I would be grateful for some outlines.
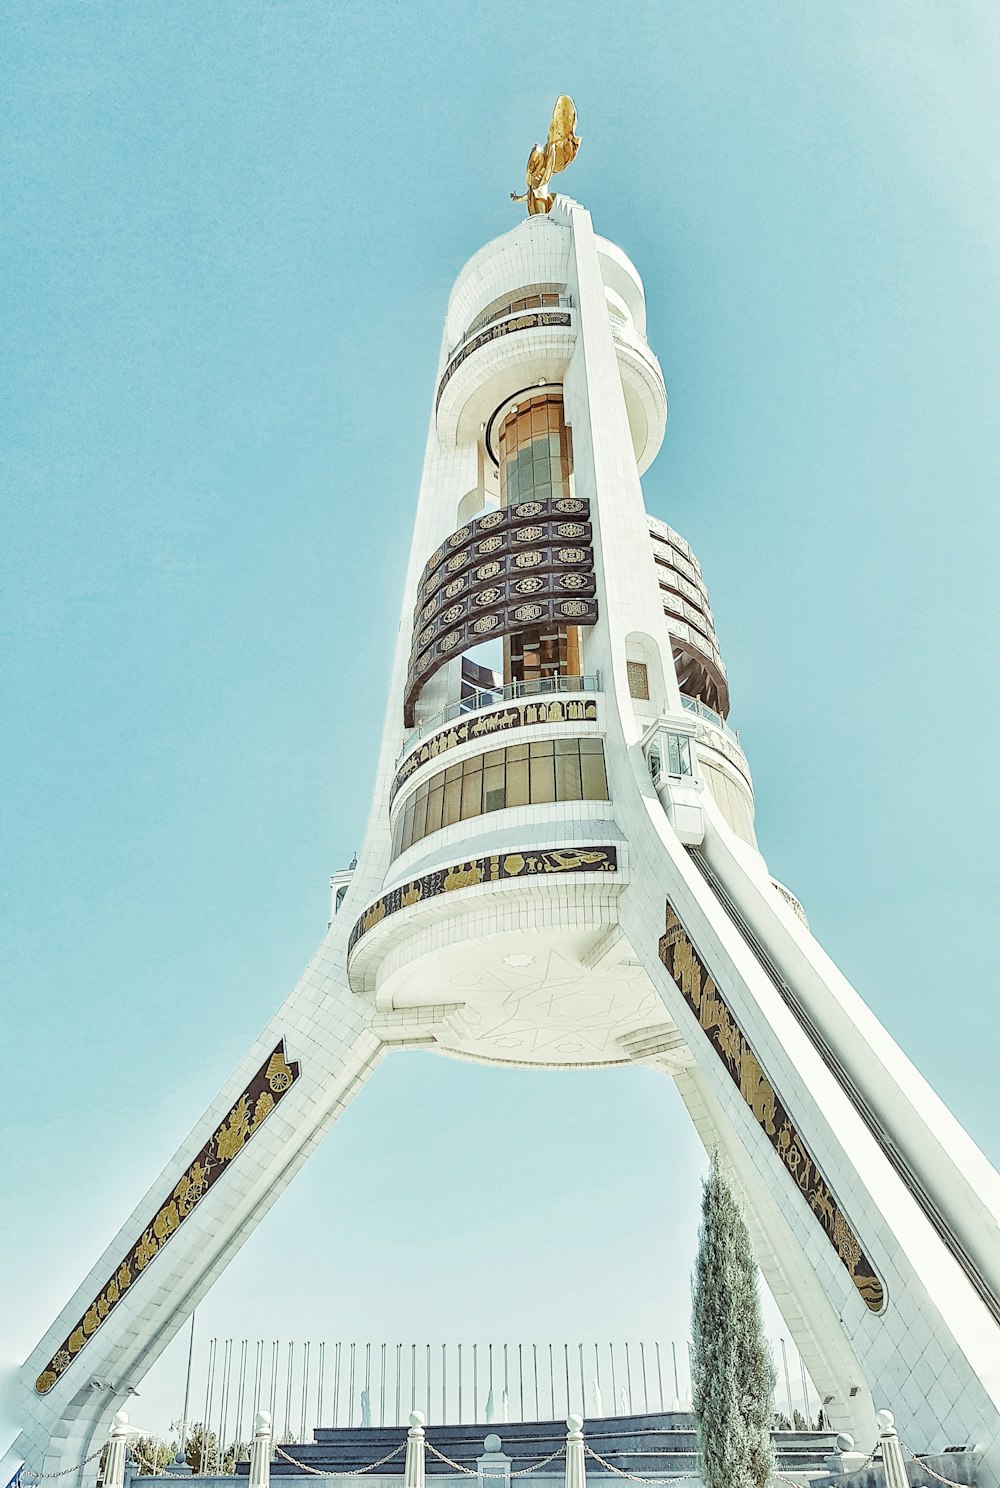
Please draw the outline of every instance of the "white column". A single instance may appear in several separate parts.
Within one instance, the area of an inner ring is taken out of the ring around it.
[[[570,1414],[567,1418],[567,1433],[565,1453],[565,1488],[585,1488],[586,1482],[585,1453],[583,1430],[583,1418],[575,1414]]]
[[[412,1411],[409,1417],[410,1424],[406,1444],[404,1479],[404,1488],[425,1488],[425,1433],[424,1429],[425,1415],[419,1411]]]
[[[877,1418],[880,1431],[880,1441],[882,1449],[884,1475],[886,1488],[908,1488],[908,1480],[900,1442],[894,1427],[894,1417],[891,1411],[884,1410],[879,1412]]]
[[[269,1412],[261,1411],[255,1416],[255,1434],[251,1448],[248,1483],[250,1488],[269,1488],[271,1451],[271,1418]]]
[[[510,1488],[511,1458],[502,1451],[502,1440],[496,1433],[489,1433],[484,1440],[484,1452],[477,1460],[477,1467],[480,1485],[501,1485],[501,1488]]]
[[[119,1400],[137,1386],[160,1353],[380,1062],[384,1048],[371,1026],[371,1005],[351,993],[345,972],[347,929],[335,921],[309,968],[54,1323],[22,1369],[20,1455],[44,1472],[62,1471],[87,1457],[103,1436],[113,1392]],[[77,1351],[53,1385],[44,1375],[66,1348],[65,1340],[77,1341]],[[260,1073],[279,1044],[285,1053],[272,1083]],[[114,1278],[132,1277],[118,1305],[106,1306]],[[93,1479],[85,1469],[68,1475],[59,1488],[74,1488]],[[198,1174],[202,1188],[185,1204],[180,1187]],[[211,1186],[204,1179],[209,1148],[211,1168],[223,1175]],[[141,1271],[134,1252],[139,1243],[146,1251]],[[263,1098],[253,1095],[253,1082],[263,1080]],[[104,1389],[87,1388],[96,1379]]]
[[[129,1416],[124,1410],[116,1413],[108,1441],[104,1480],[104,1488],[123,1488],[126,1457],[126,1450]]]

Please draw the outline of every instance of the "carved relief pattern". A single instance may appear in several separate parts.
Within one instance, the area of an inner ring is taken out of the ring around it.
[[[744,777],[752,791],[753,787],[748,764],[742,751],[718,728],[698,718],[695,722],[695,737],[698,742],[724,755]]]
[[[390,793],[390,805],[399,790],[416,771],[450,749],[517,728],[539,724],[597,720],[597,702],[593,699],[564,699],[558,697],[537,702],[509,704],[500,711],[482,714],[459,721],[428,738],[408,757],[395,776]]]
[[[672,906],[666,901],[666,932],[659,942],[659,956],[743,1098],[812,1211],[868,1308],[873,1312],[882,1312],[886,1300],[884,1288],[816,1163],[686,933]]]
[[[143,1271],[186,1220],[299,1077],[299,1062],[286,1060],[283,1041],[277,1045],[183,1175],[135,1244],[36,1380],[35,1389],[40,1396],[49,1392]]]
[[[414,609],[414,633],[410,656],[404,708],[404,724],[412,728],[414,702],[422,686],[451,655],[478,642],[486,632],[508,635],[544,621],[585,626],[595,624],[598,617],[589,502],[565,497],[525,502],[487,513],[454,533],[432,554],[423,572]],[[488,626],[474,619],[485,611],[496,618]],[[528,593],[537,601],[529,608],[518,602]],[[564,545],[567,537],[574,538],[571,546]]]
[[[589,872],[617,872],[617,850],[612,845],[587,848],[532,850],[522,853],[495,854],[461,862],[407,882],[375,901],[364,913],[352,929],[347,952],[352,952],[361,938],[389,916],[418,902],[479,884],[529,876]]]

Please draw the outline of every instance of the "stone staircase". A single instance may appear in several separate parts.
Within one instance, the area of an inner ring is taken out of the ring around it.
[[[697,1471],[694,1423],[689,1413],[669,1412],[601,1418],[585,1422],[585,1442],[616,1469],[642,1477],[677,1476]],[[560,1448],[566,1440],[565,1420],[542,1422],[481,1423],[474,1425],[429,1425],[426,1429],[428,1442],[461,1466],[474,1471],[487,1434],[497,1433],[514,1472],[532,1466]],[[406,1427],[315,1428],[312,1442],[282,1447],[300,1465],[324,1472],[345,1473],[358,1471],[399,1446],[406,1436]],[[773,1433],[778,1469],[784,1473],[822,1473],[835,1445],[835,1433],[778,1431]],[[277,1455],[271,1465],[272,1477],[296,1474],[298,1468]],[[454,1473],[428,1451],[426,1458],[427,1476]],[[402,1475],[402,1453],[380,1471],[379,1475]],[[587,1458],[587,1475],[610,1479],[591,1458]],[[558,1460],[544,1468],[539,1476],[562,1475],[562,1463]],[[238,1464],[237,1473],[246,1477],[248,1464]]]

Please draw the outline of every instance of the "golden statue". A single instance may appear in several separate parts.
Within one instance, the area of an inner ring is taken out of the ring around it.
[[[544,147],[535,143],[529,156],[526,169],[527,191],[521,195],[511,193],[511,200],[527,202],[529,215],[548,213],[552,207],[555,197],[546,190],[553,175],[563,170],[574,158],[581,142],[575,132],[576,112],[572,99],[563,94],[557,100],[553,110],[547,141]]]

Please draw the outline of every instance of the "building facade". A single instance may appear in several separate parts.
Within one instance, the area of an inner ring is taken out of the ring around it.
[[[648,1065],[674,1079],[697,1129],[742,1196],[762,1269],[822,1398],[828,1423],[871,1445],[877,1406],[892,1405],[904,1439],[917,1449],[982,1444],[987,1482],[1000,1424],[1000,1178],[813,939],[795,895],[772,878],[755,842],[751,768],[728,721],[728,680],[699,563],[682,536],[646,513],[640,481],[663,441],[668,405],[660,367],[646,340],[644,290],[635,268],[576,203],[557,197],[552,212],[532,216],[473,256],[449,299],[371,815],[356,866],[335,877],[334,916],[312,964],[24,1366],[22,1452],[31,1465],[50,1472],[84,1460],[111,1417],[388,1050],[422,1046],[457,1057],[537,1068]]]

